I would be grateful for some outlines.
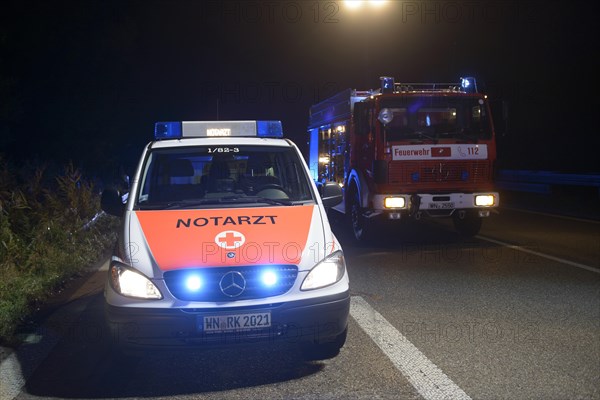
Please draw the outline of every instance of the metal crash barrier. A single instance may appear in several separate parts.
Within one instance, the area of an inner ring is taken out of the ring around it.
[[[598,195],[600,196],[600,174],[571,174],[546,171],[512,170],[499,170],[496,181],[496,186],[498,189],[545,194],[551,194],[551,186],[588,186],[598,188]]]

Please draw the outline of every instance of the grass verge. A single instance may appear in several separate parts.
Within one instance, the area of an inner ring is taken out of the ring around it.
[[[100,213],[99,196],[93,184],[85,180],[80,171],[68,164],[57,174],[53,173],[46,167],[24,167],[17,169],[0,159],[0,344],[15,344],[15,334],[20,324],[27,320],[39,304],[44,302],[68,280],[99,260],[115,242],[118,219]]]

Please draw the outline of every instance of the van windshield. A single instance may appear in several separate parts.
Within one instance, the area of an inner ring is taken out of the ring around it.
[[[259,146],[237,146],[205,146],[183,147],[152,150],[145,161],[136,204],[139,208],[150,209],[212,207],[226,206],[271,205],[291,205],[314,201],[303,162],[294,149],[289,147]]]

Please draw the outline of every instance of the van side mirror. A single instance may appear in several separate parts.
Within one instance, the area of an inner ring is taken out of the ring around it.
[[[342,189],[337,183],[333,182],[325,182],[321,187],[320,193],[323,204],[326,208],[330,208],[342,202],[343,198]]]
[[[107,213],[114,216],[122,217],[124,210],[124,204],[121,196],[118,190],[111,188],[103,190],[101,197],[101,209]]]

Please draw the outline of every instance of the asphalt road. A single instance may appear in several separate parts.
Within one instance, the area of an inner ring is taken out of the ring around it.
[[[271,398],[278,399],[401,399],[465,398],[480,399],[600,399],[600,223],[507,209],[487,220],[479,237],[462,239],[443,221],[410,223],[399,229],[383,231],[379,239],[367,245],[356,245],[341,224],[334,227],[344,248],[351,281],[352,303],[348,342],[335,359],[307,363],[294,347],[265,343],[243,348],[169,352],[149,352],[138,358],[121,358],[107,344],[102,327],[102,296],[103,270],[88,277],[86,283],[73,289],[65,303],[53,309],[30,330],[29,341],[0,365],[3,398],[168,398],[223,399]]]

